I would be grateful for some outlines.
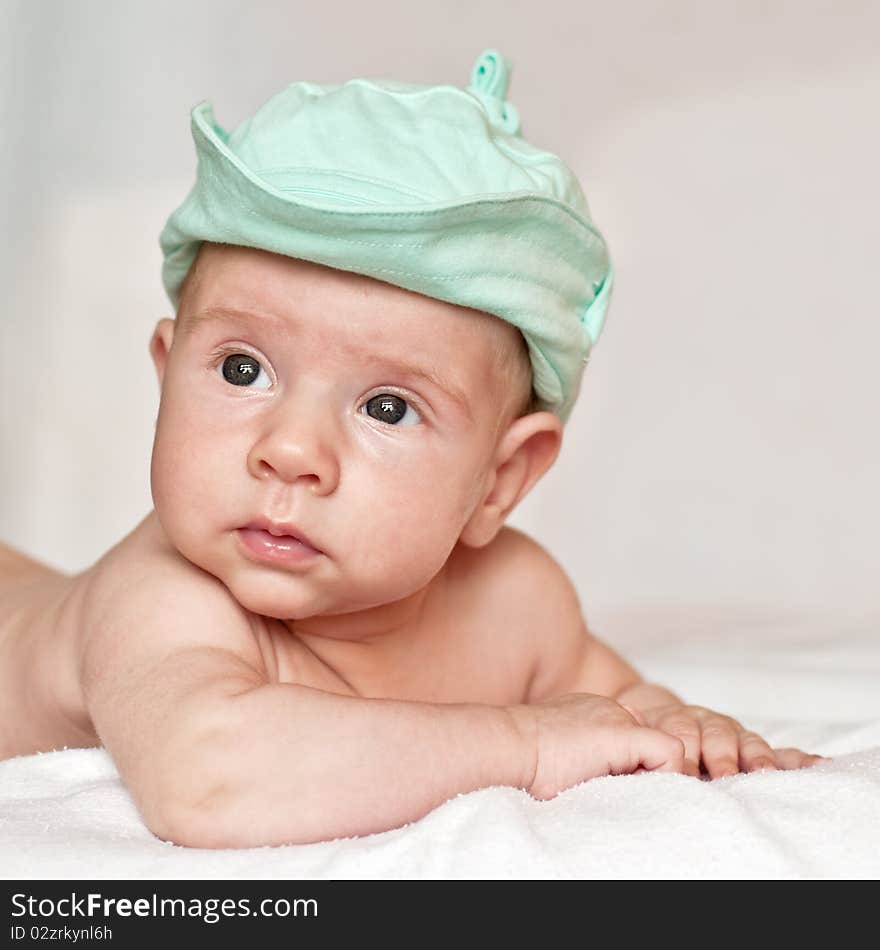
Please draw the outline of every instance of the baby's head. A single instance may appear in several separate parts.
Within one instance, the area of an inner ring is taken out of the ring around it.
[[[291,618],[346,612],[407,597],[436,576],[457,544],[479,549],[493,540],[509,513],[554,462],[591,348],[601,331],[612,282],[611,262],[576,178],[559,158],[520,137],[518,112],[506,96],[510,66],[495,50],[487,50],[476,60],[467,89],[357,78],[341,85],[291,84],[231,134],[219,126],[207,101],[192,110],[192,128],[199,159],[196,185],[162,230],[163,281],[178,318],[159,321],[151,346],[163,390],[151,471],[156,511],[174,545],[189,559],[224,580],[243,605],[266,615]],[[241,529],[260,519],[287,523],[323,553],[294,567],[249,558]]]
[[[243,606],[265,615],[292,618],[353,611],[403,598],[423,588],[440,570],[456,544],[481,548],[493,539],[514,507],[554,462],[561,444],[562,424],[557,414],[531,409],[531,365],[519,330],[498,317],[425,296],[369,277],[253,248],[205,243],[182,292],[176,320],[160,319],[150,345],[162,388],[152,463],[152,490],[157,513],[172,543],[191,561],[223,580]],[[271,567],[248,559],[239,531],[260,519],[293,524],[323,554],[301,564]]]

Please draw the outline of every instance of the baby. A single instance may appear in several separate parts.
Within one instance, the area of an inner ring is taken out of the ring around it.
[[[594,776],[662,770],[712,778],[765,768],[798,769],[820,759],[796,749],[776,749],[735,721],[651,684],[586,628],[573,584],[544,548],[504,521],[555,461],[590,346],[600,331],[611,282],[610,261],[575,180],[557,158],[524,142],[506,93],[509,63],[489,49],[476,62],[468,90],[356,79],[342,86],[292,85],[229,137],[203,103],[192,112],[200,165],[196,186],[163,231],[164,279],[177,316],[159,320],[149,345],[162,391],[150,472],[154,511],[92,567],[68,576],[0,545],[0,757],[103,744],[149,827],[161,839],[210,849],[303,843],[382,831],[415,820],[457,793],[508,784],[543,800]]]

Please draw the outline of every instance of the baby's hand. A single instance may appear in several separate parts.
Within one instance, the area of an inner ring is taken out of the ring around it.
[[[739,771],[748,772],[764,769],[794,770],[812,765],[826,757],[806,753],[796,748],[773,749],[756,733],[746,730],[737,720],[700,706],[674,703],[638,711],[637,716],[646,726],[661,730],[682,740],[685,746],[685,774],[699,778],[701,761],[710,778],[714,779],[735,774]]]
[[[522,786],[536,799],[550,799],[566,788],[595,777],[644,771],[660,771],[682,773],[684,769],[684,748],[680,740],[661,730],[640,726],[635,717],[613,699],[594,694],[574,693],[538,704],[509,707],[526,739],[527,762]]]

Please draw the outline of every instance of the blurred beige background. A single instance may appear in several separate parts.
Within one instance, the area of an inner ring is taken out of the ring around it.
[[[574,577],[589,618],[623,607],[697,606],[855,614],[876,609],[879,459],[878,437],[880,323],[875,282],[880,251],[880,55],[880,7],[868,2],[573,0],[350,4],[219,0],[31,2],[2,0],[0,35],[0,226],[2,233],[0,538],[64,570],[84,569],[125,534],[150,510],[149,459],[159,392],[146,346],[155,320],[171,313],[160,282],[159,231],[190,186],[196,169],[188,111],[207,98],[224,127],[233,128],[289,81],[341,82],[358,75],[466,86],[474,58],[494,46],[514,63],[509,97],[520,111],[525,137],[560,154],[577,172],[616,262],[617,282],[605,333],[592,359],[559,462],[511,519],[550,549]]]

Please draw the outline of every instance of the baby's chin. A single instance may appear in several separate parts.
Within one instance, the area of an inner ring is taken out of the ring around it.
[[[243,609],[253,614],[282,621],[300,621],[315,617],[353,613],[379,606],[397,599],[398,591],[383,591],[377,599],[377,593],[374,589],[369,597],[357,597],[350,584],[331,586],[324,580],[279,572],[266,571],[260,576],[219,576],[232,596]]]
[[[295,575],[281,575],[253,578],[219,576],[232,596],[245,611],[261,616],[286,621],[301,620],[336,609],[338,599],[319,589],[314,582]]]

